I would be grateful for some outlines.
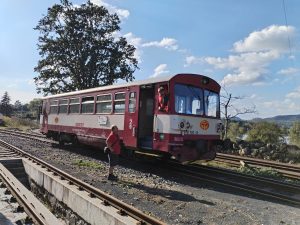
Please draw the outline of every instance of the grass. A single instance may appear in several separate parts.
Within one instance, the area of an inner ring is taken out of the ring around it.
[[[81,160],[76,160],[72,163],[74,164],[81,167],[84,167],[96,169],[102,169],[105,167],[102,165],[94,162]]]
[[[8,128],[13,128],[18,129],[24,131],[25,131],[29,129],[35,129],[39,128],[39,125],[35,122],[27,119],[23,119],[15,117],[8,117],[4,116],[3,119],[3,123],[4,121],[3,127]]]
[[[300,181],[295,179],[291,179],[284,177],[281,173],[274,169],[269,167],[251,167],[247,165],[245,166],[241,166],[237,168],[230,165],[226,163],[222,163],[213,161],[208,161],[210,162],[202,163],[202,165],[207,165],[209,166],[221,168],[228,169],[241,173],[249,175],[256,176],[265,177],[278,180],[281,181],[287,182],[289,183],[300,184]]]
[[[272,178],[281,179],[285,179],[281,173],[273,169],[268,167],[264,167],[260,168],[256,167],[242,166],[238,168],[237,171],[242,173],[255,176],[259,176]]]

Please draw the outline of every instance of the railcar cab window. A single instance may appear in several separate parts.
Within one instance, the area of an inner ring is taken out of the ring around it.
[[[159,111],[168,112],[168,105],[169,99],[167,85],[163,85],[158,88],[158,107]]]
[[[102,113],[107,114],[111,113],[112,109],[112,98],[111,94],[104,94],[106,95],[101,95],[97,96],[96,111],[96,113]]]
[[[125,111],[125,93],[115,93],[114,106],[114,113],[124,113]]]
[[[94,97],[92,96],[86,96],[88,97],[83,97],[82,100],[82,113],[94,113]]]
[[[58,100],[50,100],[50,114],[57,114],[58,112]]]
[[[75,113],[79,113],[80,111],[80,105],[79,98],[71,98],[69,104],[69,112],[70,114]]]
[[[61,114],[65,113],[63,114],[67,113],[68,105],[68,100],[66,99],[63,99],[59,100],[59,113]]]
[[[205,90],[204,94],[205,104],[205,115],[213,117],[219,117],[220,115],[220,99],[219,94],[216,93],[208,90]]]
[[[203,107],[203,91],[201,88],[188,85],[180,84],[175,84],[175,92],[174,90],[175,96],[175,111],[178,113],[182,114],[203,115],[204,110]]]
[[[136,109],[136,92],[130,92],[129,97],[129,102],[128,109],[129,113],[134,113]]]

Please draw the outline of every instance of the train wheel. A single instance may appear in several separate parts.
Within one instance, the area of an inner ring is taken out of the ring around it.
[[[65,144],[65,140],[64,142],[63,137],[60,133],[58,138],[59,146],[64,146]]]
[[[79,143],[78,139],[76,135],[72,136],[72,144],[73,146],[77,146]]]

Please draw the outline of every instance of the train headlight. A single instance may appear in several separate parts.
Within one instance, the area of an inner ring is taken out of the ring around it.
[[[209,82],[209,78],[205,77],[202,78],[202,83],[203,85],[207,85]]]

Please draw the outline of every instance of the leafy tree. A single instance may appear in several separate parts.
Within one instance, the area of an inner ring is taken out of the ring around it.
[[[39,99],[35,99],[37,98],[33,99],[33,100],[29,102],[28,107],[29,110],[31,115],[34,117],[37,117],[39,112],[39,108],[41,105],[41,100]]]
[[[296,145],[300,147],[300,121],[296,121],[298,122],[294,122],[292,126],[289,131],[289,135],[290,141],[291,143]]]
[[[257,122],[259,123],[255,123],[247,134],[248,135],[247,138],[248,141],[259,141],[265,143],[277,143],[282,142],[284,141],[284,137],[282,129],[277,124],[268,122]]]
[[[233,123],[230,123],[228,131],[228,139],[229,137],[231,141],[235,141],[239,139],[242,139],[243,135],[246,133],[246,126],[241,123],[235,122],[231,122]]]
[[[110,14],[107,9],[102,6],[97,6],[89,1],[85,4],[75,7],[67,0],[61,0],[61,4],[56,4],[49,8],[46,16],[42,18],[34,29],[40,32],[38,47],[41,58],[34,70],[40,74],[35,78],[38,93],[42,92],[46,95],[50,93],[53,94],[113,84],[118,79],[123,79],[128,82],[134,80],[133,73],[137,68],[137,61],[134,57],[135,47],[127,43],[127,40],[123,37],[117,38],[115,34],[120,30],[119,24],[120,20],[116,14]]]
[[[18,100],[16,101],[15,102],[13,108],[14,113],[20,113],[18,112],[22,111],[22,107],[23,107],[21,102]]]
[[[1,100],[0,111],[3,115],[8,116],[10,116],[12,112],[12,107],[10,103],[11,99],[10,98],[7,91],[6,91],[3,96]]]

